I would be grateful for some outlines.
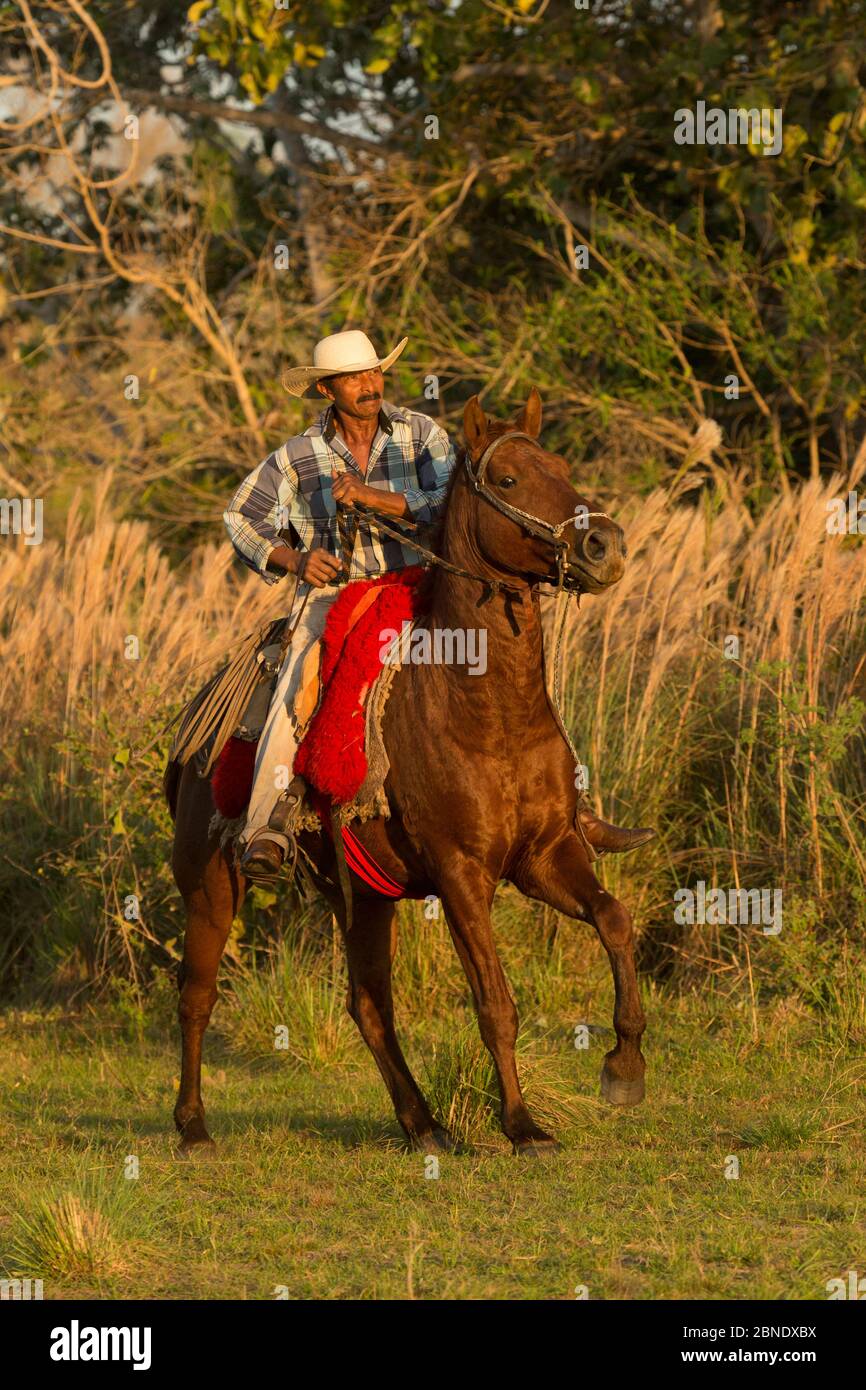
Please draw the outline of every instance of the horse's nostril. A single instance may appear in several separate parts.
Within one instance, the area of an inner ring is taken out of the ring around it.
[[[607,553],[607,539],[603,532],[598,530],[592,530],[587,535],[584,544],[584,553],[589,560],[599,562],[604,559]]]

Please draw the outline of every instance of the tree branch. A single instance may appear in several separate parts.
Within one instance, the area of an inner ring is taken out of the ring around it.
[[[168,112],[252,125],[259,128],[282,129],[298,134],[311,136],[334,145],[376,153],[381,156],[390,153],[384,145],[364,137],[352,135],[317,122],[286,113],[264,109],[245,110],[219,103],[131,88],[126,94],[127,100]]]

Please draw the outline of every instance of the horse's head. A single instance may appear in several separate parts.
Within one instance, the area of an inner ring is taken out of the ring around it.
[[[533,387],[525,405],[511,425],[487,418],[476,396],[468,401],[463,414],[467,451],[465,464],[470,486],[479,497],[474,524],[474,545],[486,561],[496,569],[530,578],[558,580],[561,565],[564,584],[568,589],[598,593],[618,582],[624,571],[626,548],[622,529],[594,504],[578,493],[569,480],[569,465],[563,456],[547,452],[537,441],[541,426],[542,404],[538,391]]]

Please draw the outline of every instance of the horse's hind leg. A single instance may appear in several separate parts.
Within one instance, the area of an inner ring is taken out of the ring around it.
[[[212,899],[203,887],[185,897],[187,917],[183,956],[179,971],[179,1017],[182,1036],[182,1053],[179,1091],[174,1111],[175,1123],[182,1137],[178,1152],[187,1157],[196,1149],[214,1147],[206,1128],[201,1093],[201,1064],[203,1039],[217,995],[216,980],[219,965],[234,915],[231,905],[224,898]]]
[[[372,1054],[391,1097],[397,1118],[413,1148],[426,1152],[454,1147],[451,1135],[434,1119],[406,1061],[395,1032],[392,992],[392,967],[396,946],[396,921],[394,904],[386,900],[362,899],[356,897],[353,906],[353,925],[344,935],[349,981],[347,1008]],[[336,904],[340,920],[342,904]]]
[[[174,859],[175,876],[184,898],[187,916],[183,955],[179,971],[179,1017],[182,1036],[181,1076],[174,1118],[181,1137],[178,1153],[185,1157],[215,1148],[207,1130],[201,1094],[202,1042],[217,995],[216,981],[219,964],[234,918],[242,903],[244,882],[225,855],[213,842],[206,847],[199,841],[197,854],[186,832],[192,825],[181,796]],[[205,783],[191,791],[191,799],[200,803],[197,821],[201,826],[201,812],[211,815],[209,792]],[[205,840],[208,821],[203,821]],[[208,793],[206,804],[201,792]]]

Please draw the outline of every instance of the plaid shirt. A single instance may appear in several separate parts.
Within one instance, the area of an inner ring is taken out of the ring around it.
[[[366,476],[362,474],[346,443],[337,435],[332,405],[302,435],[291,438],[254,469],[240,485],[223,517],[232,543],[241,560],[270,583],[276,583],[283,573],[265,568],[275,546],[287,543],[303,550],[321,548],[343,558],[331,485],[337,475],[352,471],[369,486],[405,495],[411,519],[425,524],[434,521],[444,508],[450,476],[455,464],[455,452],[444,430],[426,415],[383,402],[379,414],[379,427],[372,443]],[[361,524],[358,529],[348,578],[363,578],[418,563],[417,553],[407,546]]]

